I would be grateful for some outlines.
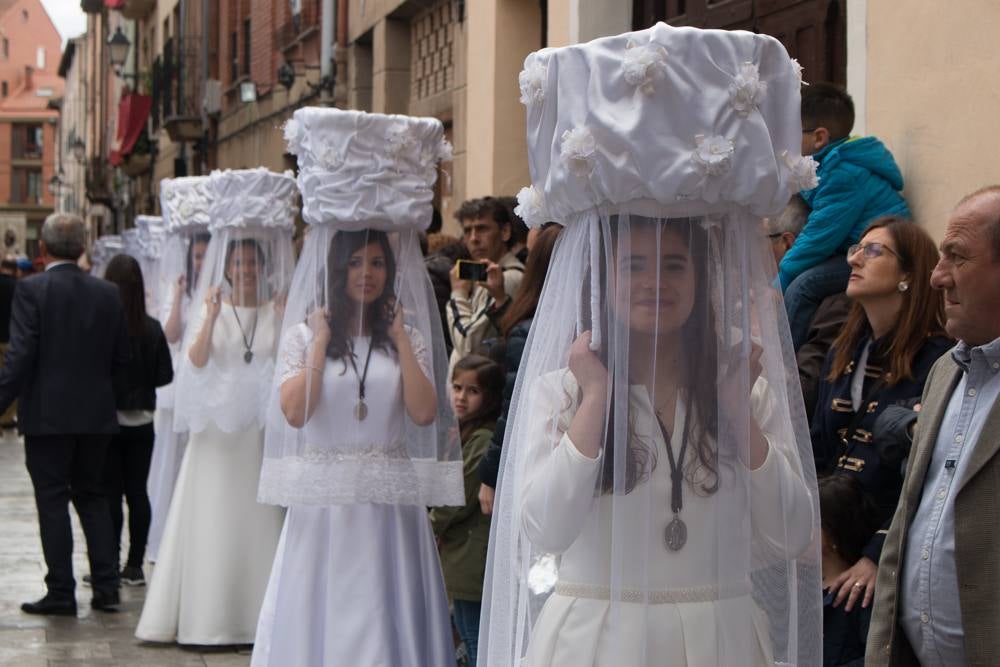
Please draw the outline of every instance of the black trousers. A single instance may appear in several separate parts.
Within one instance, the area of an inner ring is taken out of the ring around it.
[[[123,526],[122,495],[124,495],[129,511],[129,537],[130,543],[127,566],[142,567],[151,519],[151,507],[147,492],[147,482],[154,443],[154,429],[152,424],[135,427],[120,427],[120,433],[112,437],[106,458],[104,484],[111,516],[116,566],[119,559],[121,534]]]
[[[103,488],[105,457],[111,436],[104,435],[25,436],[26,464],[34,488],[43,551],[48,570],[45,580],[50,597],[73,601],[75,588],[72,564],[73,537],[69,513],[69,502],[73,503],[79,517],[86,541],[94,592],[111,595],[117,592],[118,574],[113,549],[111,521]]]

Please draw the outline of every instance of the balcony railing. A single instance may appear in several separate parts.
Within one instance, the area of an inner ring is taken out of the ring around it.
[[[321,0],[302,0],[300,14],[279,26],[275,32],[275,42],[280,50],[285,50],[293,46],[305,36],[319,29],[321,20]]]
[[[153,62],[153,105],[152,116],[154,129],[166,129],[173,140],[194,140],[201,136],[202,101],[203,93],[200,65],[200,39],[194,35],[185,35],[182,48],[173,37],[165,43],[163,53]]]

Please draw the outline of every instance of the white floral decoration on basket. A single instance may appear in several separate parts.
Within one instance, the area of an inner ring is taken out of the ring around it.
[[[749,114],[758,108],[762,98],[766,91],[767,84],[760,79],[759,69],[755,63],[745,62],[739,66],[738,72],[730,84],[729,89],[730,106],[742,117],[746,118]]]
[[[818,163],[810,156],[803,156],[793,157],[788,151],[784,151],[781,156],[784,163],[790,172],[789,179],[789,183],[791,188],[796,191],[809,190],[814,189],[819,184],[819,178],[817,174]]]
[[[809,85],[803,81],[803,72],[804,68],[796,59],[792,58],[791,62],[799,84],[802,85]]]
[[[578,177],[588,177],[593,171],[596,161],[596,141],[590,131],[584,127],[577,127],[562,133],[561,142],[560,156],[571,173]]]
[[[514,209],[514,213],[518,215],[528,227],[537,227],[549,221],[550,217],[545,206],[544,199],[540,191],[532,185],[523,188],[518,192],[517,197],[518,204]]]
[[[703,175],[716,177],[724,175],[730,170],[735,147],[732,141],[720,135],[713,135],[709,136],[698,134],[695,138],[696,147],[692,154],[692,160]]]
[[[194,207],[193,203],[189,200],[185,199],[178,205],[178,210],[182,218],[186,219],[191,217],[194,213]]]
[[[299,122],[293,118],[289,118],[285,123],[283,127],[283,135],[290,153],[297,154],[301,147],[301,126]]]
[[[625,80],[630,84],[638,87],[643,93],[649,95],[655,91],[654,81],[666,75],[666,66],[668,55],[667,50],[658,44],[652,43],[640,46],[629,40],[623,58],[622,66]]]
[[[328,169],[335,169],[342,161],[341,156],[332,138],[318,141],[314,151],[316,159],[320,165]]]
[[[386,153],[392,160],[398,162],[408,158],[412,159],[412,152],[420,143],[418,138],[415,134],[413,128],[404,123],[395,123],[387,130],[386,139]]]
[[[542,102],[545,96],[545,92],[544,88],[547,77],[547,67],[536,59],[532,63],[519,73],[518,79],[520,90],[520,102],[529,107],[533,104]]]
[[[425,178],[428,180],[433,180],[441,162],[453,162],[453,145],[446,139],[442,138],[435,148],[422,150],[420,158],[422,164],[425,165]]]

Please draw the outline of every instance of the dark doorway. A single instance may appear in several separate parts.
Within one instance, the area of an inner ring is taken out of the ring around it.
[[[644,29],[661,20],[675,26],[688,26],[719,29],[742,29],[773,36],[782,42],[791,57],[796,58],[803,67],[805,81],[831,81],[842,85],[846,85],[846,0],[633,0],[633,29]]]

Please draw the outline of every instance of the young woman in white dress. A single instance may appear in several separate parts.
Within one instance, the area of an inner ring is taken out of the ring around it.
[[[289,177],[258,170],[212,174],[221,181],[213,191],[237,190],[248,198],[240,201],[221,197],[213,202],[212,236],[196,294],[175,395],[176,427],[190,433],[136,636],[143,640],[196,645],[253,644],[257,618],[281,527],[283,510],[256,502],[256,490],[263,453],[263,414],[273,375],[277,327],[280,320],[281,295],[291,269],[291,216],[281,197],[294,201],[294,181]],[[269,205],[264,196],[249,193],[268,193],[273,199]],[[270,227],[258,222],[266,214]]]
[[[195,222],[194,229],[185,229],[184,221],[174,222],[168,220],[169,229],[160,272],[163,297],[159,318],[170,347],[176,374],[181,362],[181,345],[184,333],[186,315],[190,309],[191,299],[204,259],[210,237],[206,227]],[[146,553],[149,562],[156,561],[169,507],[187,440],[187,434],[174,431],[174,383],[159,389],[157,393],[156,438],[147,487],[152,510],[152,516]]]
[[[446,396],[447,360],[431,286],[421,257],[417,231],[431,221],[430,196],[443,129],[439,120],[306,107],[297,111],[286,131],[290,151],[298,156],[304,218],[309,226],[290,292],[272,394],[259,499],[288,509],[259,622],[252,663],[256,667],[317,667],[347,665],[410,665],[450,667],[456,663],[444,581],[426,507],[464,503],[461,452]],[[391,157],[397,160],[395,169],[378,162]],[[387,153],[394,140],[401,152]]]
[[[652,29],[531,54],[520,78],[527,116],[532,185],[520,193],[518,211],[532,227],[548,221],[563,223],[512,396],[492,528],[477,664],[489,667],[577,667],[817,664],[821,651],[816,485],[802,405],[788,339],[758,214],[780,210],[796,188],[792,175],[798,148],[798,81],[793,64],[776,39],[748,33],[657,26]]]

